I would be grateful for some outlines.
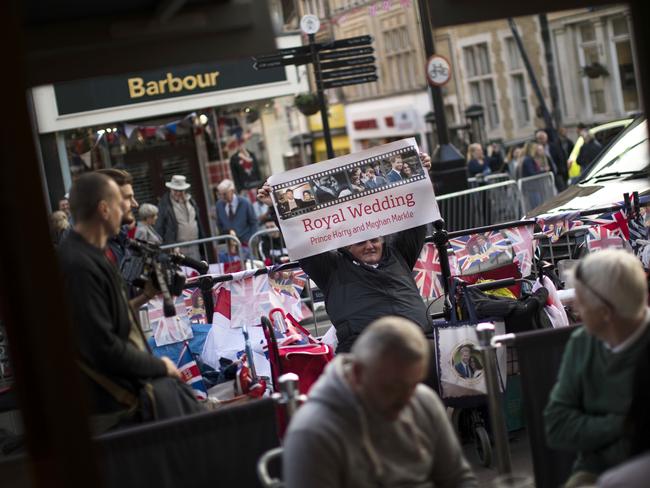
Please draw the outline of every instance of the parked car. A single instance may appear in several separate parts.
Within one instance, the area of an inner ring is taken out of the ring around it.
[[[555,197],[527,213],[526,218],[575,211],[593,210],[617,204],[623,200],[623,194],[638,191],[641,198],[650,195],[650,146],[648,142],[648,123],[646,117],[642,116],[633,120],[598,156],[591,166],[586,170],[577,183]],[[555,263],[561,259],[578,258],[584,250],[583,246],[585,230],[578,228],[566,235],[556,243],[541,242],[542,257]]]

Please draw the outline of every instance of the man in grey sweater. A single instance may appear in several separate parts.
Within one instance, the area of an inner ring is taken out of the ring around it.
[[[429,348],[420,328],[412,322],[401,317],[389,316],[377,320],[365,329],[353,346],[351,354],[339,354],[312,389],[308,401],[293,418],[286,435],[283,459],[283,471],[287,488],[338,488],[395,487],[426,488],[477,487],[477,481],[462,453],[461,448],[441,402],[435,393],[420,382],[426,377]]]

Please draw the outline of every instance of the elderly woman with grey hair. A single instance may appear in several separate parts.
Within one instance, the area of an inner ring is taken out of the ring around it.
[[[138,210],[138,221],[135,236],[136,239],[148,242],[149,243],[158,245],[162,243],[162,237],[155,231],[154,226],[158,217],[158,208],[154,205],[146,203],[140,206]]]
[[[572,475],[564,486],[568,488],[594,484],[600,473],[626,460],[629,455],[624,434],[624,420],[632,399],[635,366],[650,344],[650,310],[647,306],[648,292],[647,278],[640,262],[634,255],[625,251],[609,249],[590,254],[578,263],[574,272],[576,306],[584,325],[573,333],[566,346],[560,371],[544,414],[547,442],[549,447],[578,453]]]

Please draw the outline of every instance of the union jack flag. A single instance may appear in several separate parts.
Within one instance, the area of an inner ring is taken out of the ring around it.
[[[627,215],[624,210],[619,210],[614,212],[603,214],[595,218],[589,219],[585,219],[584,222],[586,225],[599,226],[611,231],[611,234],[619,236],[626,240],[630,240],[630,233]]]
[[[159,323],[165,319],[163,305],[163,298],[160,296],[154,298],[147,303],[147,312],[149,323],[153,330],[154,330],[158,327]],[[186,318],[187,314],[184,295],[179,297],[174,297],[174,302],[176,314]]]
[[[520,271],[522,276],[529,276],[532,271],[532,266],[535,241],[533,238],[534,230],[533,224],[528,226],[524,226],[506,229],[503,232],[512,245],[512,249],[519,264]]]
[[[610,248],[624,248],[624,242],[623,238],[617,230],[608,229],[606,225],[602,225],[600,226],[596,226],[590,227],[587,236],[587,246],[589,251],[592,252]]]
[[[557,242],[560,238],[563,235],[571,229],[583,225],[582,221],[579,220],[579,212],[576,211],[572,212],[566,212],[554,215],[544,215],[537,217],[536,221],[540,225],[543,234],[550,239],[551,243]]]
[[[213,309],[213,324],[222,325],[230,325],[231,313],[231,292],[227,282],[225,283],[218,283],[212,288],[214,308]]]
[[[270,287],[270,299],[271,303],[274,308],[280,308],[290,313],[300,321],[305,315],[302,302],[300,296],[308,278],[302,270],[276,271],[271,270],[268,274],[268,280]]]
[[[260,315],[267,315],[271,309],[269,286],[268,280],[266,275],[244,277],[234,280],[230,283],[231,299],[231,328],[239,328],[246,324],[247,326],[260,325]]]
[[[284,295],[292,298],[299,299],[307,279],[307,275],[302,270],[284,271],[275,271],[271,270],[268,274],[269,285],[270,285],[272,291],[278,295]]]
[[[183,381],[191,387],[197,400],[207,400],[207,389],[204,382],[199,368],[189,348],[189,344],[185,341],[181,354],[177,363],[177,367],[181,374]]]
[[[444,291],[442,272],[437,249],[434,243],[425,243],[425,244],[413,269],[413,277],[417,286],[421,296],[425,298],[436,298],[442,295]],[[453,276],[455,271],[454,262],[450,253],[450,270]]]
[[[451,245],[461,273],[466,273],[473,267],[478,264],[484,271],[492,267],[491,263],[497,264],[496,262],[503,256],[505,260],[512,260],[512,247],[510,241],[499,231],[493,231],[483,234],[473,234],[449,240]]]

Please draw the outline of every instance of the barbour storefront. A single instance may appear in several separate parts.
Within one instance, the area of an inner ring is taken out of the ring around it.
[[[293,107],[293,95],[307,90],[304,68],[291,67],[256,71],[250,59],[235,59],[106,77],[95,78],[37,87],[31,91],[49,197],[53,208],[68,190],[76,175],[104,167],[122,167],[134,176],[134,189],[139,202],[157,203],[166,190],[164,184],[174,174],[184,174],[192,185],[192,193],[201,207],[202,219],[206,228],[214,229],[211,217],[216,185],[225,177],[233,178],[241,191],[257,183],[237,169],[241,166],[248,170],[253,166],[260,178],[284,170],[287,158],[292,157],[291,137],[304,131],[307,122]],[[278,38],[278,47],[288,47],[301,43],[298,35]]]

